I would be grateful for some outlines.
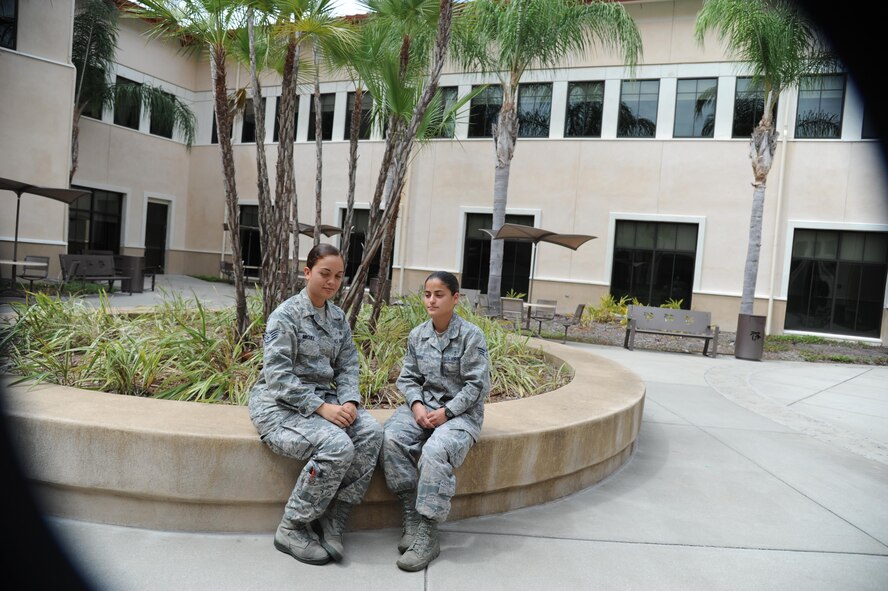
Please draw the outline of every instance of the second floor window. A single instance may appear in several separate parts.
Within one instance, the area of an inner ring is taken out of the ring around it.
[[[440,108],[438,116],[440,118],[444,117],[447,111],[455,104],[458,99],[458,87],[453,86],[449,87],[442,87],[439,89],[441,97]],[[455,129],[455,121],[452,119],[448,121],[441,121],[437,119],[432,124],[441,126],[438,132],[434,137],[441,138],[453,138]]]
[[[360,126],[357,138],[366,140],[370,138],[371,130],[372,98],[369,92],[364,91],[362,96]],[[348,141],[351,137],[352,114],[355,106],[356,92],[349,92],[347,96],[347,101],[345,119],[344,140]]]
[[[150,120],[149,133],[163,137],[172,138],[173,132],[173,120],[169,113],[162,114],[158,112],[152,106],[152,110],[150,114]],[[173,97],[167,93],[165,93],[172,102]]]
[[[518,91],[517,111],[519,123],[518,137],[548,137],[551,112],[552,83],[529,83],[520,85]]]
[[[752,77],[737,77],[736,84],[734,110],[733,116],[732,133],[732,138],[749,138],[760,121],[764,112],[765,92],[762,80],[755,81]],[[776,121],[777,105],[775,102],[772,112],[772,121]]]
[[[0,0],[0,47],[15,50],[17,38],[17,22],[18,0]]]
[[[621,94],[618,124],[617,137],[628,138],[634,137],[647,138],[655,137],[656,133],[657,114],[659,90],[659,80],[623,80],[621,86]]]
[[[335,103],[335,93],[320,94],[321,128],[321,140],[332,140],[333,123]],[[310,107],[309,112],[308,141],[315,141],[316,137],[315,124],[315,106],[314,95],[309,96]]]
[[[486,88],[477,95],[471,102],[468,137],[472,138],[487,137],[492,137],[492,128],[498,119],[499,112],[502,106],[503,95],[501,86],[496,85],[491,85]]]
[[[253,99],[248,97],[244,105],[241,139],[241,143],[252,143],[256,141],[256,117]],[[266,99],[262,97],[261,102],[262,108],[264,108]]]
[[[829,75],[811,76],[804,78],[799,85],[799,91],[795,134],[795,138],[812,138],[837,139],[841,137],[845,84],[845,76],[841,74]]]
[[[118,87],[124,87],[118,95],[114,108],[114,123],[129,128],[138,130],[140,121],[141,114],[140,103],[135,92],[126,92],[126,86],[137,87],[138,83],[118,75],[115,82]]]
[[[565,118],[565,137],[601,137],[604,89],[604,83],[600,81],[588,81],[586,82],[572,82],[568,84],[568,94]]]
[[[705,78],[703,79],[682,79],[677,81],[677,86],[674,131],[674,138],[705,137],[709,138],[713,137],[716,104],[717,78]]]

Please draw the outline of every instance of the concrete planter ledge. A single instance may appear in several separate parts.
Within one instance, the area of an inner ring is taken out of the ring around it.
[[[6,386],[8,423],[15,445],[22,453],[25,469],[48,514],[88,521],[170,531],[273,532],[302,464],[277,456],[260,442],[245,407],[149,399],[48,385]],[[481,438],[457,472],[458,487],[449,520],[502,512],[547,502],[595,484],[623,465],[633,453],[641,424],[645,387],[638,375],[609,360],[558,343],[535,341],[553,358],[567,363],[574,371],[573,381],[558,390],[521,400],[488,404]],[[356,509],[349,526],[362,529],[400,526],[400,513],[395,499],[387,489],[378,467],[364,502]],[[383,423],[392,410],[373,410],[374,416]]]

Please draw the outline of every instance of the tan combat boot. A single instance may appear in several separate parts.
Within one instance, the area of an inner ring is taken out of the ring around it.
[[[321,537],[320,544],[326,552],[334,561],[338,562],[342,560],[344,551],[342,539],[342,535],[346,529],[347,521],[354,505],[334,499],[323,516],[316,521],[318,533]]]
[[[330,557],[326,551],[320,544],[307,525],[294,522],[284,519],[278,527],[274,537],[274,545],[279,551],[289,554],[299,561],[307,564],[320,565],[325,564],[330,561]]]
[[[440,554],[440,546],[438,536],[437,523],[421,515],[414,539],[410,546],[397,562],[397,566],[403,570],[412,572],[421,570],[425,567]]]
[[[420,521],[420,516],[416,510],[416,490],[402,492],[397,494],[402,506],[402,536],[399,542],[398,547],[399,553],[403,554],[412,543],[415,535],[416,529]]]

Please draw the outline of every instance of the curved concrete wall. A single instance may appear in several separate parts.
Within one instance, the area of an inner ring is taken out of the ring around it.
[[[27,474],[41,497],[46,513],[83,520],[164,530],[187,531],[265,532],[275,529],[302,463],[276,456],[260,441],[244,407],[147,399],[57,386],[18,386],[8,386],[7,407],[10,430],[23,458]],[[574,369],[574,380],[561,389],[526,399],[488,404],[482,436],[456,474],[458,485],[449,520],[500,512],[550,501],[597,483],[630,459],[641,425],[645,388],[638,376],[614,362],[559,344],[539,341],[549,355],[564,362]],[[354,529],[400,526],[400,514],[395,498],[387,491],[381,471],[377,470],[363,504],[357,508],[350,525]],[[373,413],[382,423],[392,411],[374,409]]]

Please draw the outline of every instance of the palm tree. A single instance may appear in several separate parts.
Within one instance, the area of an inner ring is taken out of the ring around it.
[[[73,24],[72,62],[76,69],[75,96],[73,116],[70,182],[77,171],[79,154],[79,121],[84,112],[100,114],[104,108],[115,106],[122,109],[137,108],[150,111],[152,123],[163,129],[178,130],[189,149],[194,139],[196,122],[194,114],[186,103],[158,87],[147,84],[111,83],[110,74],[115,58],[117,47],[119,9],[114,2],[107,0],[88,0],[78,7]]]
[[[773,163],[779,133],[775,129],[774,113],[779,97],[783,91],[798,84],[804,77],[835,68],[836,61],[817,28],[797,6],[785,0],[706,0],[696,17],[695,34],[698,42],[702,45],[706,34],[712,30],[726,43],[728,51],[751,71],[754,83],[760,83],[765,92],[761,119],[752,131],[748,151],[753,171],[753,199],[740,311],[741,318],[752,314],[761,243],[763,210],[767,178]]]
[[[175,38],[182,43],[183,51],[206,51],[209,56],[215,115],[222,163],[227,218],[231,241],[235,287],[236,330],[239,336],[245,335],[248,325],[240,235],[239,210],[231,134],[233,115],[227,88],[226,64],[228,57],[228,46],[232,32],[243,26],[244,9],[231,0],[141,0],[138,4],[129,4],[125,9],[131,16],[144,19],[149,25],[147,36]]]
[[[465,5],[461,21],[465,25],[455,28],[455,54],[463,67],[496,74],[502,90],[502,104],[493,131],[496,159],[493,195],[493,232],[499,231],[505,220],[510,169],[519,129],[516,99],[521,78],[528,68],[535,65],[552,67],[569,55],[586,50],[593,45],[621,52],[626,65],[633,67],[641,54],[641,39],[635,23],[620,3],[607,1],[561,0],[475,0]],[[490,310],[495,313],[499,311],[502,279],[503,241],[493,240],[491,246],[489,279],[487,291]]]
[[[343,308],[349,312],[350,323],[354,326],[363,294],[363,286],[368,274],[371,262],[393,228],[399,209],[403,185],[415,141],[438,90],[438,84],[450,42],[454,0],[375,0],[367,3],[373,11],[384,14],[389,10],[402,16],[387,21],[400,38],[397,64],[387,61],[381,64],[378,89],[370,88],[375,100],[374,108],[391,114],[386,127],[386,145],[370,209],[371,221],[361,263],[356,271],[350,288],[343,301]],[[413,42],[423,29],[422,23],[436,23],[433,35],[430,30],[427,38],[434,39],[427,44]],[[411,83],[412,77],[407,75],[411,68],[422,68],[427,75]],[[399,88],[398,92],[387,93],[380,89],[385,86]],[[387,196],[384,210],[379,213],[384,192]]]

